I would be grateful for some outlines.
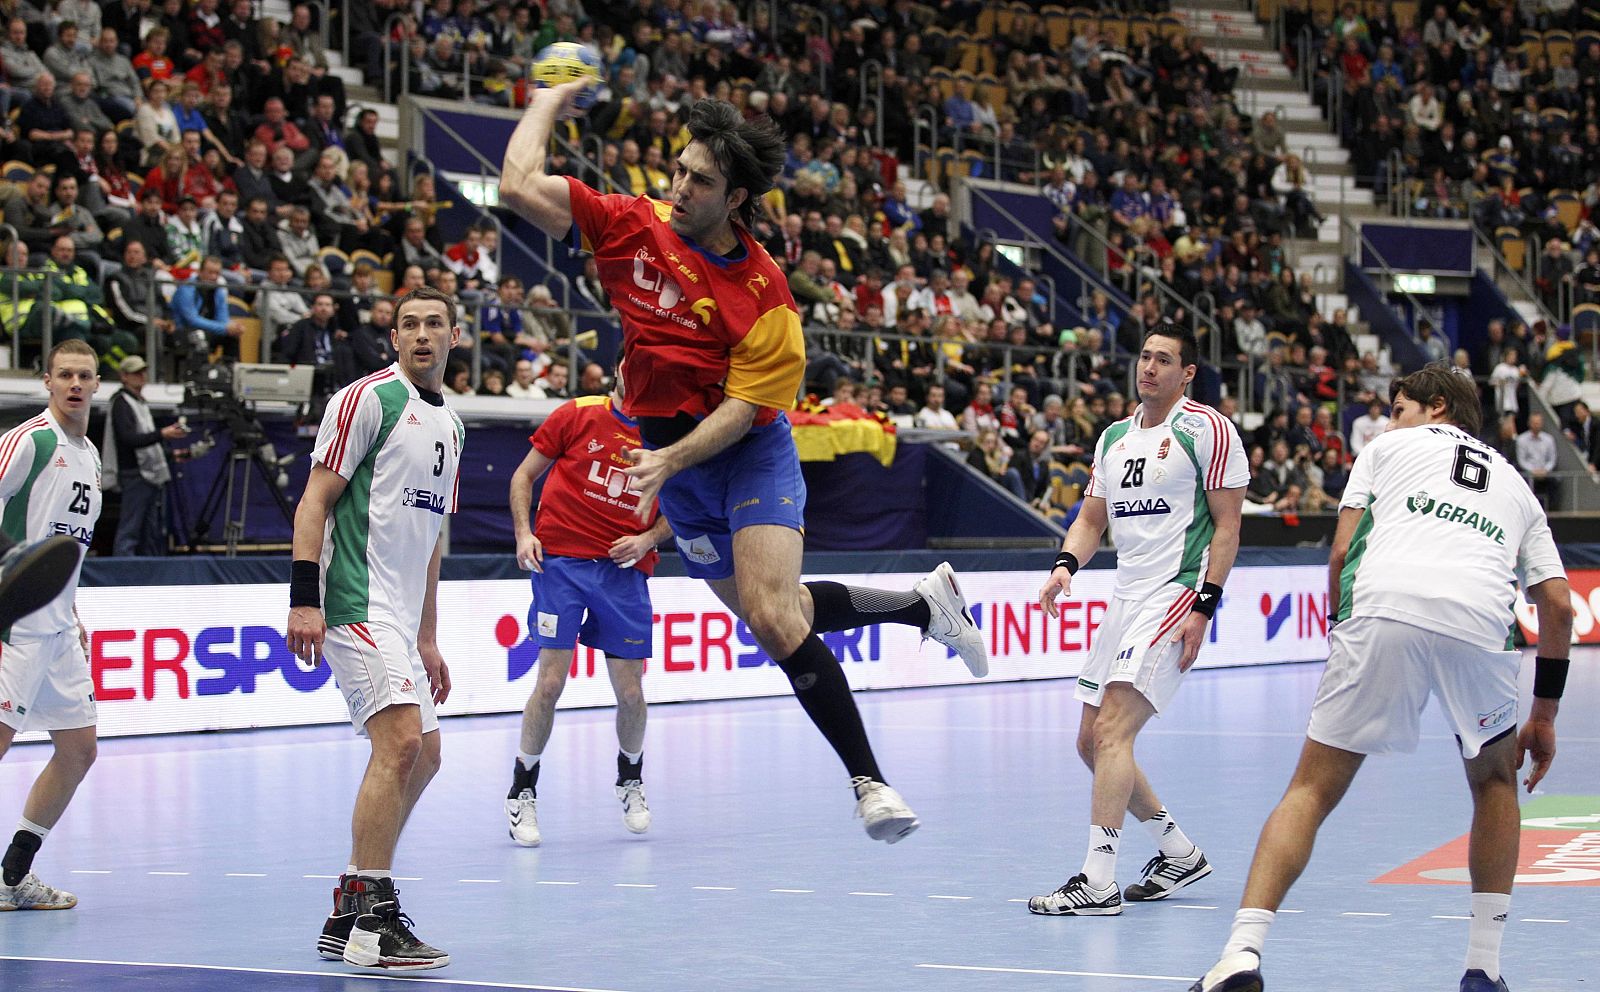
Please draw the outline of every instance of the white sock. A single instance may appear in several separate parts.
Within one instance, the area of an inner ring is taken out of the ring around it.
[[[354,874],[370,879],[390,879],[392,874],[390,869],[359,869]]]
[[[50,828],[40,826],[24,818],[19,818],[17,826],[18,830],[32,833],[39,837],[41,841],[45,839],[50,832]]]
[[[347,865],[344,873],[348,876],[353,876],[359,873],[356,865],[352,863]]]
[[[1088,886],[1095,889],[1103,889],[1114,884],[1120,837],[1120,829],[1091,824],[1089,830],[1089,844],[1082,871],[1087,877]]]
[[[1500,949],[1509,911],[1510,893],[1474,892],[1470,895],[1472,915],[1465,966],[1466,970],[1481,969],[1491,981],[1500,978]]]
[[[1224,948],[1223,957],[1238,951],[1251,951],[1259,957],[1262,951],[1268,931],[1275,919],[1276,911],[1254,908],[1242,908],[1236,912],[1229,939]]]
[[[1151,837],[1157,844],[1162,855],[1170,858],[1181,859],[1189,857],[1196,852],[1197,848],[1177,825],[1164,805],[1160,810],[1149,819],[1143,822]]]
[[[540,761],[542,753],[538,754],[531,754],[519,751],[517,755],[517,760],[525,770],[530,770]]]
[[[643,751],[642,747],[638,752],[630,752],[619,749],[619,753],[623,755],[631,764],[638,764],[642,757]]]

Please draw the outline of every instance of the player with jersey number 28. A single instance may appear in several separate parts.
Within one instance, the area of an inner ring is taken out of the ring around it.
[[[531,440],[532,448],[513,475],[509,494],[520,566],[531,571],[533,601],[529,611],[529,635],[539,647],[537,683],[524,709],[520,746],[505,806],[510,837],[522,846],[539,846],[542,839],[537,820],[537,787],[544,749],[551,734],[555,707],[565,685],[576,642],[603,652],[617,702],[616,726],[619,748],[615,789],[628,831],[644,834],[651,822],[642,776],[646,706],[642,686],[643,665],[652,648],[652,610],[647,583],[658,559],[655,548],[672,533],[660,513],[643,523],[636,518],[638,488],[626,474],[625,452],[640,445],[637,424],[621,411],[624,380],[619,373],[611,395],[577,398],[561,405],[541,424]],[[549,469],[535,522],[529,519],[534,482]]]
[[[1041,607],[1054,618],[1059,597],[1069,594],[1073,575],[1093,556],[1108,525],[1117,549],[1116,579],[1111,603],[1079,679],[1075,696],[1084,704],[1077,741],[1078,752],[1093,774],[1089,843],[1082,870],[1054,892],[1029,899],[1029,910],[1040,915],[1120,915],[1124,901],[1160,901],[1211,873],[1211,866],[1162,804],[1134,758],[1134,743],[1148,720],[1168,707],[1195,659],[1237,553],[1248,462],[1234,424],[1214,410],[1184,396],[1198,368],[1195,335],[1168,320],[1147,332],[1137,363],[1138,406],[1130,417],[1109,426],[1099,439],[1088,491],[1040,595]],[[1114,876],[1126,812],[1145,824],[1160,850],[1143,868],[1141,880],[1120,892]]]
[[[1573,614],[1569,584],[1542,508],[1516,467],[1476,437],[1481,407],[1475,382],[1437,362],[1394,382],[1391,429],[1370,441],[1357,459],[1341,501],[1329,566],[1329,615],[1337,618],[1297,768],[1288,789],[1262,830],[1241,903],[1221,958],[1189,992],[1259,992],[1266,987],[1259,967],[1265,939],[1283,899],[1308,862],[1318,830],[1343,796],[1368,755],[1416,750],[1421,710],[1434,695],[1456,735],[1474,807],[1468,857],[1472,890],[1468,945],[1459,992],[1508,992],[1500,967],[1500,949],[1519,857],[1521,817],[1517,795],[1517,770],[1531,753],[1530,793],[1548,771],[1557,749],[1554,722],[1567,675]],[[1538,619],[1538,651],[1528,720],[1518,729],[1518,681],[1523,656],[1507,641],[1519,572]],[[1343,988],[1369,984],[1345,979]]]
[[[311,474],[295,517],[287,642],[290,650],[311,665],[326,657],[358,733],[370,739],[371,755],[354,805],[351,858],[316,946],[320,955],[366,969],[396,972],[428,970],[449,964],[448,954],[417,939],[400,907],[391,862],[403,825],[440,764],[439,723],[434,709],[450,694],[450,676],[436,641],[436,603],[444,513],[455,511],[464,430],[458,417],[443,402],[444,364],[462,334],[453,300],[437,290],[424,286],[407,294],[397,305],[391,337],[399,356],[397,363],[346,386],[329,399],[313,453]]]
[[[56,825],[97,755],[97,712],[87,655],[88,635],[76,614],[75,595],[83,551],[90,543],[101,508],[100,457],[87,436],[91,398],[99,386],[98,357],[89,345],[75,339],[54,347],[47,358],[44,380],[49,399],[47,409],[0,436],[0,500],[5,538],[10,542],[39,541],[51,535],[66,535],[74,540],[72,567],[65,585],[43,606],[0,632],[0,755],[4,757],[17,734],[33,728],[49,732],[54,751],[28,794],[16,832],[0,861],[0,911],[71,909],[77,902],[76,896],[45,884],[32,872],[33,860],[50,830]]]
[[[917,817],[880,771],[842,668],[818,633],[888,622],[914,625],[958,653],[975,675],[987,673],[988,655],[947,563],[905,593],[800,581],[805,486],[787,415],[804,380],[805,358],[800,318],[784,276],[749,230],[764,194],[772,188],[785,156],[783,134],[770,119],[747,120],[727,101],[701,100],[688,114],[689,144],[678,154],[669,201],[598,193],[579,181],[545,173],[545,158],[553,125],[583,84],[569,84],[535,92],[507,147],[500,200],[547,233],[593,253],[602,284],[621,316],[627,391],[624,411],[639,424],[644,447],[630,453],[642,520],[657,494],[691,576],[704,579],[723,602],[750,627],[757,641],[788,678],[801,705],[846,766],[869,837],[894,843],[918,827]]]

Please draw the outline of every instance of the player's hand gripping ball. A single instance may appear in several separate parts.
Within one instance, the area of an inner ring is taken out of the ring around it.
[[[586,110],[592,105],[602,82],[602,61],[599,51],[590,45],[573,42],[555,42],[539,52],[531,68],[531,78],[541,87],[553,87],[572,82],[585,81],[588,85],[571,99],[571,107],[576,110]]]

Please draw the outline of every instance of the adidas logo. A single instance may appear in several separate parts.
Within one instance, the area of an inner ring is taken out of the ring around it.
[[[54,463],[55,467],[64,468],[68,467],[68,463],[63,456],[59,455]]]
[[[1109,855],[1117,853],[1112,846],[1108,845],[1102,845],[1102,846],[1095,848],[1095,852]]]
[[[422,421],[417,417],[415,413],[408,414],[407,423],[409,425],[418,426],[422,426]]]
[[[408,678],[401,683],[400,690],[403,693],[412,693],[415,691],[413,681]]]
[[[13,703],[9,700],[0,701],[0,712],[4,712],[8,713],[13,712]]]

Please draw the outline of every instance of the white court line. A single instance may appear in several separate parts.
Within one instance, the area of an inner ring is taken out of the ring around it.
[[[1524,918],[1520,922],[1529,923],[1558,924],[1566,924],[1570,922],[1569,920],[1548,919],[1528,918]]]
[[[400,881],[423,881],[422,877],[398,876],[392,876],[392,880],[397,882]]]
[[[458,884],[500,884],[501,880],[497,879],[459,879]]]
[[[1307,911],[1299,910],[1289,910],[1281,909],[1277,911],[1277,915],[1292,914],[1296,915],[1305,913]]]
[[[1339,915],[1347,917],[1389,917],[1393,914],[1387,913],[1365,912],[1344,912]]]
[[[653,889],[658,886],[653,883],[614,883],[614,887],[636,888],[645,889]]]
[[[789,894],[812,894],[816,890],[807,889],[773,888],[768,891],[772,893]]]
[[[693,890],[706,891],[736,891],[735,887],[719,886],[693,886]]]
[[[1181,904],[1173,904],[1171,908],[1187,910],[1214,911],[1219,908],[1216,906],[1195,905]]]
[[[1013,898],[1006,901],[1009,903],[1020,903],[1025,904],[1029,902],[1029,899],[1019,898]]]
[[[1432,919],[1447,920],[1466,921],[1471,919],[1471,916],[1444,915],[1436,915],[1431,917]]]
[[[95,965],[134,968],[169,968],[218,972],[313,977],[345,980],[396,981],[394,976],[339,972],[239,967],[182,963],[148,962],[0,955],[0,961],[6,960],[28,962]],[[408,976],[404,981],[414,984],[441,985],[472,988],[491,988],[521,990],[528,992],[618,992],[618,990],[449,979]]]
[[[847,895],[862,897],[892,897],[894,893],[884,892],[856,891],[852,891]]]
[[[109,870],[71,870],[70,873],[74,874],[97,875],[108,875],[113,873]]]
[[[578,881],[539,880],[535,883],[541,885],[564,886],[576,886],[582,884]]]
[[[919,968],[975,972],[1078,977],[1087,977],[1189,983],[1196,981],[1195,977],[1187,977],[1057,970],[1004,967],[990,967],[923,963],[915,966]]]
[[[225,873],[225,877],[246,878],[263,878],[268,876],[264,873]]]
[[[180,872],[176,871],[150,871],[146,874],[153,876],[180,877],[184,877],[191,874],[185,871]]]
[[[932,899],[958,901],[969,901],[974,897],[968,896],[946,895],[930,895],[926,897]]]
[[[339,876],[335,875],[317,874],[304,874],[301,878],[308,879],[333,880],[338,880]]]

